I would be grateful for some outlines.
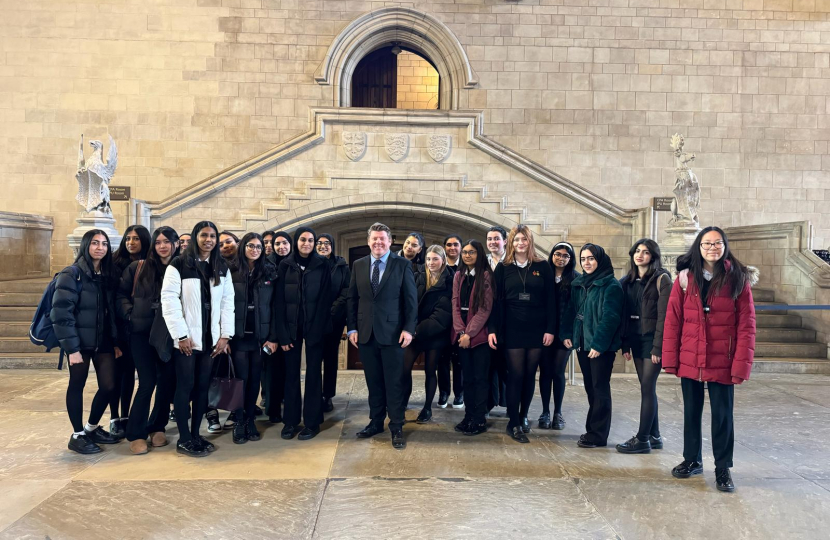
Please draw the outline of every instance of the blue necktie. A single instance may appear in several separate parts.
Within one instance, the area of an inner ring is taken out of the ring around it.
[[[373,269],[371,279],[371,284],[373,292],[375,296],[379,287],[380,273],[379,267],[380,267],[381,260],[376,260],[373,265]]]

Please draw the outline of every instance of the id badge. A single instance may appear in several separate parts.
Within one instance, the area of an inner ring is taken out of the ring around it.
[[[519,293],[518,298],[523,301],[530,301],[530,294],[528,293]]]

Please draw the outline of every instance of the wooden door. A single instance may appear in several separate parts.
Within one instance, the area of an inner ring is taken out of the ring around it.
[[[397,56],[391,53],[391,47],[385,47],[369,54],[360,61],[352,76],[352,90],[351,103],[353,107],[388,108],[396,108],[397,86]]]

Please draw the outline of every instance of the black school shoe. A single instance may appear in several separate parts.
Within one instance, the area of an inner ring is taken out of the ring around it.
[[[78,453],[86,455],[100,453],[103,449],[94,442],[86,435],[79,435],[76,437],[73,433],[68,444],[68,449]]]
[[[715,472],[716,474],[716,486],[719,491],[726,492],[735,492],[735,486],[732,480],[729,468],[716,468]]]
[[[538,420],[538,425],[539,429],[552,429],[552,423],[550,413],[542,413]]]
[[[241,420],[237,421],[233,424],[232,439],[235,444],[243,444],[248,442],[248,438],[247,436],[246,429],[247,423]]]
[[[204,436],[198,435],[194,439],[198,445],[209,453],[215,452],[217,448],[212,442],[208,441]]]
[[[297,426],[293,426],[285,425],[281,432],[281,438],[287,440],[293,439],[297,435],[298,431]]]
[[[577,446],[584,448],[590,448],[605,447],[608,443],[597,443],[588,438],[586,434],[582,434],[577,442]]]
[[[246,438],[250,441],[258,441],[262,438],[256,426],[254,418],[249,418],[245,424],[245,430]]]
[[[487,432],[487,422],[477,423],[470,422],[467,427],[462,433],[467,436],[473,436],[481,434]]]
[[[561,414],[555,414],[552,421],[552,429],[557,430],[563,430],[565,426],[566,422]]]
[[[521,428],[524,433],[529,433],[531,432],[531,428],[528,420],[526,417],[521,419]]]
[[[616,444],[616,450],[621,453],[626,454],[641,454],[650,453],[652,448],[649,440],[643,441],[639,440],[636,435],[624,443]]]
[[[432,413],[431,409],[423,408],[417,417],[416,422],[418,424],[425,424],[430,421],[432,417]]]
[[[323,401],[323,412],[326,413],[332,412],[334,410],[333,403],[331,398],[324,398]]]
[[[512,428],[507,428],[507,432],[510,437],[514,440],[520,443],[528,443],[530,442],[523,430],[521,426],[516,426]]]
[[[303,440],[303,441],[312,439],[321,432],[319,426],[312,428],[307,426],[298,434],[298,440]]]
[[[119,418],[115,419],[110,419],[110,434],[114,437],[118,439],[122,439],[126,437],[126,431],[128,422],[128,418]]]
[[[177,453],[192,457],[205,457],[210,453],[193,439],[187,441],[178,441],[176,449]]]
[[[696,461],[690,462],[685,460],[681,463],[672,469],[672,477],[683,479],[688,478],[694,475],[702,474],[703,470],[702,463]]]
[[[663,440],[661,436],[656,437],[652,436],[649,437],[649,442],[653,450],[660,449],[664,448],[663,447]]]
[[[465,417],[462,421],[457,424],[454,428],[455,431],[463,433],[468,427],[471,421],[471,419]]]
[[[99,425],[94,431],[89,432],[85,430],[85,434],[93,443],[100,444],[115,444],[119,443],[122,439],[114,436],[110,433],[105,430]]]

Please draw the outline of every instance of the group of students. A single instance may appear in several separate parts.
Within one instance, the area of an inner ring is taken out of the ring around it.
[[[281,438],[307,440],[316,436],[335,395],[339,344],[346,326],[349,342],[359,348],[369,390],[370,423],[356,435],[365,439],[382,432],[388,412],[393,447],[404,449],[403,416],[412,392],[412,369],[419,358],[424,357],[426,399],[415,423],[430,423],[436,390],[439,407],[448,407],[452,366],[453,408],[464,408],[464,418],[454,429],[470,437],[487,431],[489,412],[496,406],[506,407],[508,436],[520,443],[530,443],[528,414],[538,374],[543,408],[537,428],[562,430],[566,424],[562,412],[567,362],[574,350],[583,376],[589,406],[584,433],[576,442],[582,449],[607,446],[612,410],[610,379],[617,350],[634,362],[642,390],[639,432],[615,448],[621,453],[646,453],[664,447],[659,428],[656,383],[661,369],[680,377],[684,401],[684,461],[671,471],[679,479],[702,473],[701,424],[705,387],[709,389],[717,489],[734,491],[730,472],[734,442],[733,412],[734,386],[749,378],[754,354],[755,318],[751,287],[757,275],[730,252],[726,234],[718,227],[703,228],[688,252],[677,259],[677,280],[662,266],[659,245],[649,238],[636,241],[629,251],[630,265],[621,281],[615,277],[611,258],[599,244],[584,244],[577,255],[568,242],[556,243],[546,261],[538,255],[530,228],[521,224],[508,231],[494,226],[486,233],[486,248],[477,240],[449,234],[441,245],[425,246],[422,234],[411,232],[398,253],[391,253],[392,233],[384,224],[374,223],[367,232],[371,254],[350,267],[336,254],[334,237],[301,226],[294,232],[249,233],[240,238],[203,220],[187,235],[162,226],[151,235],[142,225],[129,227],[114,255],[104,230],[86,232],[75,263],[58,274],[51,315],[55,333],[69,359],[67,410],[74,430],[68,448],[87,455],[127,437],[134,455],[169,444],[164,431],[169,418],[179,425],[178,453],[203,457],[217,448],[199,433],[202,418],[207,416],[209,432],[222,431],[218,411],[208,409],[208,388],[222,358],[228,358],[244,387],[244,406],[231,412],[225,424],[235,443],[260,440],[256,424],[261,386],[268,420],[283,423]],[[86,424],[82,419],[82,394],[91,361],[99,383]],[[98,425],[108,404],[111,410],[110,432]],[[305,347],[305,389],[301,392],[301,363]],[[140,384],[133,398],[135,370]]]

